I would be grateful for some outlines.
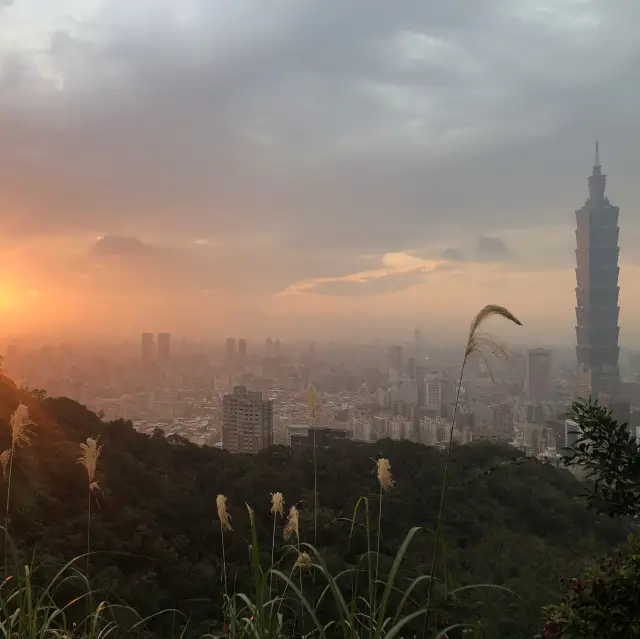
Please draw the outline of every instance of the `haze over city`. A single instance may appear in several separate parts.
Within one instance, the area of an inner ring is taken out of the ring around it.
[[[622,346],[640,344],[640,297],[634,284],[640,275],[637,166],[640,132],[636,70],[640,60],[640,43],[634,36],[640,12],[636,1],[495,1],[446,3],[362,1],[347,2],[163,1],[22,0],[0,8],[0,126],[3,141],[0,150],[0,331],[6,335],[35,333],[54,337],[126,336],[150,329],[220,339],[226,335],[367,339],[406,336],[416,324],[439,339],[462,341],[470,316],[486,302],[498,302],[517,312],[524,325],[516,334],[523,343],[575,343],[575,211],[585,200],[596,138],[613,203],[620,206],[620,321]]]

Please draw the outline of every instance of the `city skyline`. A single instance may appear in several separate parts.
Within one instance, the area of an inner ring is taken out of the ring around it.
[[[459,8],[437,8],[412,0],[391,12],[378,0],[317,9],[318,3],[273,2],[265,13],[251,0],[232,5],[186,1],[188,11],[161,0],[162,12],[145,3],[24,0],[0,8],[4,76],[13,88],[0,96],[0,127],[8,133],[0,153],[0,204],[4,213],[0,252],[0,334],[43,332],[55,336],[132,334],[158,324],[175,335],[279,334],[288,338],[393,338],[426,318],[427,332],[456,341],[478,308],[491,301],[511,307],[524,322],[518,339],[569,344],[574,338],[573,208],[582,187],[583,159],[595,136],[603,140],[616,201],[627,214],[640,208],[634,162],[640,140],[634,74],[640,55],[632,27],[637,5],[584,1],[568,10],[562,2],[541,10],[528,1],[508,9],[493,0]],[[640,274],[640,221],[628,214],[621,243],[621,341],[640,346],[640,299],[633,284]],[[226,32],[232,47],[215,37]]]

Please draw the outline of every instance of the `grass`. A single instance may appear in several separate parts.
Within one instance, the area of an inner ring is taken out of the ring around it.
[[[319,548],[300,539],[296,506],[292,507],[285,527],[289,542],[276,553],[273,540],[269,552],[261,553],[254,511],[248,505],[249,521],[248,559],[251,569],[253,589],[249,592],[230,591],[231,584],[226,585],[226,565],[223,576],[225,584],[223,597],[224,629],[213,636],[237,639],[292,639],[300,637],[323,639],[392,639],[398,637],[451,637],[454,630],[469,630],[465,637],[480,637],[482,630],[478,624],[457,624],[429,634],[419,631],[427,611],[423,589],[432,578],[426,574],[408,580],[402,575],[403,561],[412,542],[419,536],[428,533],[419,527],[411,528],[398,548],[389,567],[384,569],[379,563],[380,503],[372,509],[369,498],[363,497],[356,502],[350,518],[349,545],[357,529],[364,531],[368,548],[357,558],[356,566],[333,572]],[[87,556],[77,557],[60,568],[48,584],[40,585],[37,566],[21,566],[14,547],[10,543],[10,554],[13,558],[12,574],[0,585],[0,638],[43,639],[52,637],[82,639],[105,639],[109,637],[137,636],[145,631],[151,618],[142,619],[126,606],[114,606],[97,598],[98,593],[92,590],[88,576],[78,567]],[[232,534],[225,501],[219,499],[222,533]],[[384,469],[383,478],[387,486],[392,486],[390,465],[377,459],[376,467]],[[461,590],[445,589],[445,597],[453,602]],[[62,593],[71,590],[77,593],[68,601],[61,601]],[[122,618],[134,620],[123,625]],[[266,565],[261,564],[261,557],[266,557]],[[189,633],[183,628],[180,637]],[[177,612],[168,610],[158,615]]]
[[[81,555],[64,564],[47,583],[42,584],[38,573],[43,566],[21,564],[10,536],[8,542],[7,552],[12,559],[11,571],[0,584],[0,637],[7,639],[104,639],[138,634],[145,631],[152,617],[143,619],[130,607],[111,604],[103,600],[96,602],[96,592],[92,590],[87,576],[78,566],[86,556]],[[63,598],[70,589],[78,593],[69,600]],[[157,614],[165,614],[178,612],[167,610]],[[131,623],[123,623],[124,618],[131,619]]]

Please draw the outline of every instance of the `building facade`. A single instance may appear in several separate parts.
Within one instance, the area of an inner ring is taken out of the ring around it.
[[[551,388],[551,351],[540,348],[531,349],[526,352],[525,367],[525,391],[528,400],[537,402],[549,399]]]
[[[168,364],[171,358],[171,333],[159,333],[157,337],[158,343],[158,362],[161,364]]]
[[[148,364],[152,363],[155,359],[155,342],[153,333],[142,333],[141,338],[141,359],[144,364]]]
[[[618,348],[619,328],[618,324],[619,308],[618,304],[619,290],[618,283],[619,229],[618,224],[619,208],[611,204],[605,194],[606,179],[599,161],[598,145],[596,142],[596,156],[592,174],[588,179],[589,196],[583,207],[576,211],[577,228],[576,233],[576,320],[576,353],[578,365],[576,391],[578,397],[598,399],[609,403],[616,395],[619,385]]]
[[[227,338],[225,344],[225,365],[227,373],[231,376],[235,373],[236,353],[236,342],[234,338]]]
[[[231,394],[226,394],[223,399],[223,416],[222,439],[223,448],[233,453],[255,453],[271,445],[273,438],[273,421],[274,417],[272,400],[263,400],[261,392],[249,391],[244,386],[235,386]]]

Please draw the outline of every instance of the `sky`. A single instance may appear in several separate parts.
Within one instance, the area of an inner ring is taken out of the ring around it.
[[[585,202],[595,139],[599,139],[609,198],[621,208],[621,343],[640,346],[640,187],[638,183],[639,120],[640,4],[635,0],[456,0],[447,2],[355,0],[0,0],[0,334],[130,335],[144,330],[210,337],[279,335],[282,339],[408,337],[414,325],[435,339],[457,339],[477,310],[489,302],[505,305],[521,319],[524,327],[503,330],[533,344],[573,342],[575,320],[574,211]]]

